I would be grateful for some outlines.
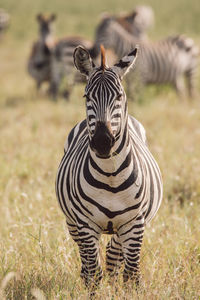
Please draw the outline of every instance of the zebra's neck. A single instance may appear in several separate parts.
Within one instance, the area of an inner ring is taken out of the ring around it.
[[[53,35],[52,34],[48,34],[50,35],[40,36],[39,40],[41,44],[45,45],[50,48],[51,48],[53,47],[55,43],[55,39]]]

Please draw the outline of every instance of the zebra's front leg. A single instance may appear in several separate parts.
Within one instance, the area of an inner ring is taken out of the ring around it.
[[[144,222],[143,218],[138,218],[135,222],[134,224],[127,226],[126,227],[121,229],[119,234],[120,236],[120,240],[122,245],[122,249],[124,260],[124,265],[125,263],[123,277],[124,282],[126,282],[130,279],[135,281],[136,285],[138,285],[139,284],[141,275],[140,274],[140,255],[143,237],[144,229]]]
[[[184,99],[186,95],[185,89],[184,78],[180,76],[178,77],[177,77],[174,83],[174,85],[176,92],[180,99]]]
[[[94,291],[99,284],[102,278],[102,270],[100,265],[99,246],[99,241],[100,235],[95,232],[87,228],[83,227],[82,228],[78,230],[79,234],[79,250],[82,264],[81,275],[84,281],[86,286],[92,291]]]
[[[117,234],[114,234],[111,239],[108,243],[106,247],[106,269],[109,273],[110,276],[117,275],[123,261],[122,247]]]
[[[188,89],[188,95],[191,99],[194,98],[195,98],[196,94],[195,85],[196,87],[196,70],[194,69],[189,70],[185,75],[186,75],[186,82]]]
[[[39,91],[41,86],[41,81],[38,80],[36,83],[36,87],[37,91]]]

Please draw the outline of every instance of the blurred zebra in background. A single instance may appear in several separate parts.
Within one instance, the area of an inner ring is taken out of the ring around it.
[[[73,55],[74,50],[77,46],[82,45],[87,48],[91,48],[92,44],[90,41],[84,38],[76,36],[68,37],[59,40],[56,44],[52,54],[51,63],[51,71],[50,90],[50,94],[53,99],[57,99],[58,92],[62,81],[65,81],[66,87],[64,94],[65,98],[69,98],[70,94],[75,82],[81,82],[85,81],[85,78],[79,74],[77,72],[74,68]]]
[[[75,49],[74,58],[75,65],[79,71],[87,77],[87,83],[85,91],[87,119],[79,123],[71,130],[65,145],[64,155],[60,164],[56,181],[56,192],[61,208],[65,215],[69,231],[74,241],[78,244],[82,263],[81,275],[89,289],[95,287],[100,281],[102,277],[102,272],[99,259],[99,240],[102,233],[113,235],[107,247],[106,261],[107,265],[107,270],[112,276],[116,273],[123,259],[124,265],[123,282],[132,279],[139,283],[140,275],[139,265],[141,249],[145,225],[154,217],[161,203],[162,197],[162,181],[160,172],[157,164],[147,147],[144,127],[137,120],[128,114],[126,95],[121,83],[121,79],[135,63],[137,53],[136,49],[123,58],[110,69],[105,65],[105,54],[102,48],[100,67],[96,67],[87,50],[80,46]]]
[[[38,40],[34,43],[32,47],[30,56],[28,60],[28,71],[31,76],[35,79],[37,86],[38,90],[43,82],[49,82],[49,87],[48,91],[53,100],[57,97],[60,84],[63,78],[66,77],[69,88],[69,90],[65,90],[65,97],[67,97],[72,86],[74,81],[75,72],[73,62],[73,53],[75,48],[80,44],[86,47],[91,47],[92,43],[83,38],[79,37],[68,37],[60,39],[55,39],[54,34],[54,22],[56,18],[55,14],[48,16],[42,14],[38,14],[36,18],[38,22],[39,26],[39,36]],[[81,75],[75,79],[77,80],[81,80]]]
[[[130,13],[126,14],[122,14],[121,16],[116,16],[115,19],[119,24],[136,38],[140,40],[148,40],[148,38],[147,33],[149,29],[153,27],[154,23],[154,13],[153,9],[149,6],[145,5],[138,5],[140,6],[136,6],[134,10]]]
[[[93,45],[90,41],[80,37],[71,37],[60,40],[57,44],[52,55],[51,77],[50,93],[55,100],[60,86],[64,78],[68,86],[65,96],[68,98],[73,87],[75,82],[84,82],[85,78],[79,74],[74,70],[73,63],[73,52],[75,48],[79,45],[81,45],[88,49],[92,58],[98,62],[99,60],[99,52],[100,46],[98,43]],[[147,39],[146,31],[153,25],[154,21],[154,14],[152,9],[148,6],[137,6],[134,11],[130,14],[126,14],[121,16],[115,16],[106,14],[104,14],[103,18],[108,18],[117,22],[126,30],[139,39]],[[112,51],[109,56],[108,55],[109,59],[108,63],[111,65],[116,58]]]
[[[134,10],[130,13],[126,14],[114,15],[110,15],[106,13],[103,14],[100,24],[97,27],[95,33],[95,41],[93,47],[89,50],[91,55],[93,59],[98,59],[100,51],[100,47],[101,43],[99,43],[99,39],[106,29],[107,24],[111,21],[115,22],[120,25],[123,29],[129,33],[135,38],[143,41],[148,40],[147,32],[154,24],[154,14],[153,10],[150,6],[143,5],[139,6],[136,6]],[[113,52],[110,52],[111,58],[109,55],[107,59],[111,66],[114,62],[114,60],[117,60],[121,57],[117,57]]]
[[[0,8],[0,37],[2,33],[6,30],[9,25],[10,21],[10,17],[9,15],[4,9]]]
[[[194,97],[195,91],[194,86],[198,62],[199,48],[195,45],[193,40],[183,35],[169,37],[156,43],[146,41],[142,41],[134,37],[117,22],[110,18],[105,18],[98,27],[96,31],[96,36],[94,46],[93,48],[96,52],[94,56],[97,57],[99,54],[99,48],[101,44],[107,49],[112,50],[115,55],[115,57],[120,58],[129,53],[131,49],[138,45],[140,48],[140,53],[137,62],[137,68],[139,80],[142,84],[151,84],[149,83],[159,84],[166,83],[172,85],[180,96],[185,96],[184,76],[186,78],[188,86],[188,92],[190,97]]]
[[[50,81],[51,69],[51,57],[52,49],[53,49],[55,45],[55,41],[53,31],[53,24],[56,18],[55,14],[49,15],[51,16],[46,16],[42,14],[38,14],[36,18],[39,25],[39,37],[37,41],[33,43],[30,56],[29,56],[27,69],[28,67],[28,72],[32,78],[36,81],[37,88],[38,90],[43,82],[48,82]]]

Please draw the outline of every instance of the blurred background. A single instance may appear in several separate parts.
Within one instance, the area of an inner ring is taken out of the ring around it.
[[[193,0],[189,2],[185,0],[180,0],[163,2],[161,6],[159,1],[152,0],[147,3],[141,3],[141,1],[132,1],[126,0],[125,2],[121,0],[116,1],[112,0],[108,1],[91,1],[87,0],[81,1],[76,0],[72,1],[66,1],[60,0],[56,1],[45,1],[41,0],[31,1],[21,0],[17,2],[13,0],[1,0],[1,7],[5,9],[10,15],[10,25],[2,41],[1,37],[1,47],[0,51],[1,57],[1,65],[0,74],[1,86],[0,97],[5,99],[5,94],[8,96],[26,93],[31,88],[33,83],[26,73],[26,66],[28,57],[30,53],[30,48],[34,40],[38,39],[38,25],[36,21],[36,15],[39,13],[56,13],[57,15],[55,36],[59,38],[70,35],[80,35],[93,41],[96,27],[100,21],[101,14],[107,11],[112,14],[124,12],[131,12],[137,4],[146,4],[151,6],[155,14],[155,25],[153,29],[148,32],[149,36],[153,40],[161,39],[173,34],[186,34],[193,38],[198,42],[200,29],[199,16],[200,12],[198,0]],[[17,86],[13,94],[10,87],[11,83],[13,88]],[[24,85],[20,84],[23,79]],[[18,76],[15,76],[17,71]]]
[[[0,35],[0,132],[1,136],[0,149],[0,205],[1,209],[0,228],[1,232],[0,249],[0,299],[87,299],[87,293],[79,276],[80,262],[77,249],[66,230],[64,217],[60,211],[55,195],[54,184],[57,168],[63,153],[64,142],[71,128],[85,117],[84,84],[76,84],[67,102],[60,94],[57,101],[52,101],[46,93],[47,85],[38,92],[34,81],[27,72],[27,64],[33,43],[38,37],[38,25],[35,15],[42,13],[49,15],[53,13],[57,15],[55,23],[55,37],[59,39],[70,35],[78,35],[90,40],[94,40],[95,30],[101,19],[101,15],[106,11],[110,14],[129,13],[138,5],[148,5],[152,7],[155,17],[154,27],[148,32],[149,40],[156,41],[170,35],[185,34],[193,39],[200,48],[200,0],[170,0],[166,1],[152,0],[146,2],[126,0],[103,0],[99,1],[81,0],[33,0],[0,0],[0,6],[10,17],[8,28]],[[145,87],[138,101],[129,101],[129,112],[143,124],[146,130],[150,149],[161,167],[164,184],[164,196],[163,203],[155,219],[145,233],[141,264],[145,289],[141,292],[140,299],[200,299],[200,240],[199,236],[200,186],[200,79],[197,75],[197,96],[193,99],[179,99],[173,89],[168,86],[155,86]],[[123,291],[123,282],[119,282],[117,295],[105,277],[95,299],[133,299],[138,296],[134,290]],[[106,242],[110,237],[103,236],[101,244],[104,256]]]

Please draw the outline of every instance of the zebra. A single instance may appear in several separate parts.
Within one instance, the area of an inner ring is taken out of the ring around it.
[[[38,91],[43,82],[49,82],[51,75],[51,60],[52,50],[55,45],[55,40],[53,34],[53,24],[56,18],[56,14],[51,14],[49,17],[39,13],[36,18],[38,22],[39,26],[39,39],[33,43],[30,56],[29,56],[27,68],[29,75],[35,79]]]
[[[195,79],[198,62],[199,50],[192,39],[183,35],[171,36],[155,43],[148,41],[142,41],[136,38],[126,30],[116,21],[108,17],[103,20],[99,25],[96,31],[96,35],[94,45],[92,52],[93,57],[97,57],[99,54],[99,48],[102,43],[106,49],[111,49],[118,59],[129,53],[130,50],[138,44],[140,48],[140,54],[137,63],[137,70],[139,74],[139,82],[145,85],[148,84],[169,84],[173,86],[179,96],[185,96],[184,76],[186,78],[188,86],[188,92],[191,99],[195,94]],[[129,82],[131,77],[129,76]]]
[[[60,40],[57,44],[55,48],[52,56],[51,67],[51,75],[50,92],[51,96],[55,99],[57,98],[58,91],[62,81],[64,77],[67,79],[68,89],[65,93],[65,96],[68,98],[70,94],[75,83],[81,83],[85,82],[85,78],[74,71],[73,62],[73,54],[74,50],[77,46],[81,44],[89,50],[91,56],[98,62],[99,59],[96,53],[96,45],[90,41],[84,38],[80,37],[68,37]],[[148,6],[136,6],[135,10],[131,14],[127,14],[123,16],[118,16],[108,15],[107,13],[103,15],[103,18],[108,18],[113,19],[117,22],[126,30],[132,34],[139,39],[145,39],[147,38],[145,33],[149,27],[153,26],[153,18],[154,20],[153,10]],[[112,62],[116,60],[114,53],[110,50],[109,59],[109,63],[112,64]],[[99,49],[99,45],[97,45],[98,51]]]
[[[9,25],[10,21],[10,17],[9,15],[4,9],[0,8],[0,35],[6,30]]]
[[[84,77],[80,75],[74,70],[73,57],[73,53],[75,48],[80,44],[87,48],[91,48],[92,44],[90,41],[82,37],[76,36],[70,36],[61,39],[57,42],[52,52],[51,63],[51,71],[50,90],[50,94],[53,99],[56,100],[58,94],[59,88],[62,82],[65,78],[67,82],[67,89],[64,93],[65,98],[69,98],[72,89],[75,82],[83,82],[85,81]]]
[[[105,53],[102,46],[101,55],[101,67],[96,67],[87,50],[79,45],[74,52],[74,62],[77,69],[86,76],[87,80],[84,97],[86,101],[86,119],[78,123],[69,134],[64,149],[64,154],[57,173],[56,182],[56,193],[61,208],[66,217],[67,226],[72,238],[78,245],[82,264],[81,275],[87,287],[92,291],[100,282],[103,276],[99,258],[99,240],[101,234],[113,234],[107,246],[106,263],[108,273],[112,275],[117,274],[121,263],[124,262],[123,282],[133,279],[138,285],[140,280],[140,270],[139,265],[141,248],[145,226],[154,217],[160,206],[162,198],[162,182],[160,170],[154,158],[148,149],[144,127],[134,118],[128,114],[126,95],[121,82],[123,77],[135,63],[137,52],[136,48],[111,68],[107,67],[105,60]]]
[[[145,5],[139,5],[135,7],[135,8],[131,13],[120,15],[122,16],[117,16],[115,19],[119,24],[136,38],[140,40],[148,40],[147,33],[148,30],[154,26],[154,13],[153,9],[149,6]]]
[[[153,9],[149,6],[145,5],[137,5],[134,10],[130,13],[115,15],[111,15],[107,13],[104,13],[100,22],[96,29],[95,36],[95,41],[92,47],[89,51],[92,58],[97,60],[100,52],[100,45],[98,39],[105,33],[106,27],[109,22],[115,22],[119,25],[126,31],[132,35],[135,38],[141,41],[148,40],[147,32],[154,24],[154,13]],[[116,57],[113,52],[110,52],[111,57],[112,58],[108,60],[112,63]]]
[[[76,46],[81,44],[87,47],[91,47],[91,43],[87,40],[81,37],[72,36],[59,39],[54,39],[53,26],[56,19],[56,14],[49,15],[49,17],[39,13],[36,18],[39,24],[39,39],[34,43],[32,47],[30,56],[28,60],[28,71],[31,76],[36,80],[37,88],[38,90],[43,82],[49,82],[49,88],[48,92],[52,99],[56,99],[58,94],[58,90],[62,79],[65,75],[67,78],[70,82],[70,88],[73,83],[74,74],[72,66],[73,66],[73,52]],[[66,98],[70,91],[64,91]],[[77,76],[76,80],[82,80],[81,76]]]

